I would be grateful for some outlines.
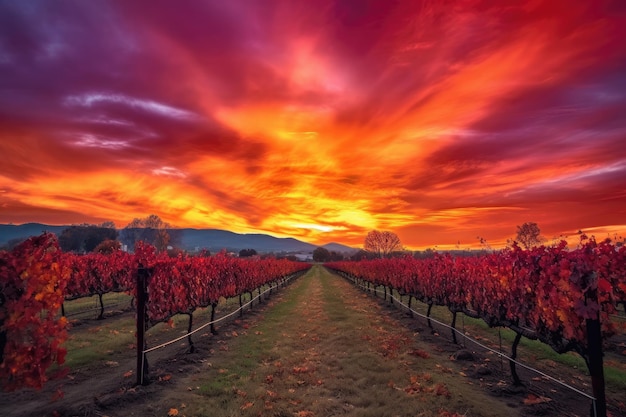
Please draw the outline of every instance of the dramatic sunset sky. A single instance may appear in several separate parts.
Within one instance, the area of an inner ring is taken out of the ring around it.
[[[226,229],[241,233],[266,233],[320,244],[335,241],[360,247],[369,229],[396,231],[407,248],[478,246],[479,235],[496,248],[515,236],[516,226],[528,221],[537,222],[546,238],[575,234],[580,228],[599,237],[626,236],[626,0],[441,1],[377,0],[20,1],[0,0],[0,223],[44,222],[49,224],[98,223],[112,219],[120,229],[134,218],[155,214],[175,226]]]

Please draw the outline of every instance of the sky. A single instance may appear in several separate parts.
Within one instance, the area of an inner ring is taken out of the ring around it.
[[[0,0],[0,223],[74,224],[113,221],[120,229],[134,219],[156,214],[174,226],[225,229],[240,233],[265,233],[280,237],[290,236],[316,244],[335,242],[361,247],[368,230],[394,231],[408,249],[479,247],[479,236],[495,249],[515,237],[516,225],[536,221],[547,241],[583,230],[599,238],[626,236],[626,2],[621,0],[463,1],[324,0],[86,1]]]

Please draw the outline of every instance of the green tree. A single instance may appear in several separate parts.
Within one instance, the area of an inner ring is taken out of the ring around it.
[[[352,260],[357,261],[364,260],[373,259],[377,256],[376,255],[372,253],[362,249],[359,250],[359,251],[353,254],[350,258]]]
[[[517,227],[517,232],[516,241],[520,243],[525,249],[530,249],[541,244],[545,240],[540,234],[540,229],[536,223],[532,222],[527,222]]]
[[[368,233],[365,239],[364,248],[365,250],[374,254],[379,258],[388,257],[394,252],[402,251],[403,249],[400,239],[395,233],[388,231],[381,231],[373,230]]]
[[[331,251],[330,252],[330,260],[334,262],[344,260],[344,256],[341,252]]]
[[[331,255],[329,251],[326,248],[322,247],[317,247],[313,252],[313,260],[316,262],[329,262],[331,259]]]
[[[71,226],[63,230],[59,237],[59,244],[63,251],[84,252],[91,252],[101,243],[106,240],[116,240],[118,235],[117,231],[113,228],[99,226],[85,224],[87,225],[79,225]]]
[[[243,249],[239,251],[239,256],[240,258],[247,257],[251,257],[257,255],[257,251],[254,249]]]
[[[426,259],[433,258],[437,252],[433,249],[432,248],[428,248],[422,251],[415,251],[413,255],[414,258],[419,259]]]

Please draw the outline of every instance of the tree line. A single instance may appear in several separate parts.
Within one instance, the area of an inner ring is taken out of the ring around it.
[[[137,241],[147,242],[159,251],[170,251],[172,255],[179,254],[183,236],[180,231],[154,214],[141,218],[135,218],[122,229],[118,230],[113,222],[109,221],[98,224],[83,224],[70,226],[63,230],[58,238],[61,249],[66,252],[85,253],[110,253],[123,248],[132,252]],[[311,255],[314,262],[332,262],[344,260],[361,260],[408,256],[419,258],[432,258],[437,251],[431,248],[421,251],[409,251],[404,248],[398,235],[390,231],[371,230],[365,237],[363,248],[349,254],[344,252],[333,251],[323,247],[316,248]],[[515,239],[507,241],[510,247],[515,241],[526,250],[542,244],[547,240],[542,235],[539,226],[532,221],[517,226]],[[258,254],[253,247],[239,250],[238,257],[268,256]],[[485,239],[479,236],[479,241],[484,251],[492,251]],[[475,255],[475,251],[459,251],[450,251],[459,256]],[[297,260],[295,255],[284,255],[269,254],[274,257],[285,257],[292,260]],[[15,239],[15,242],[9,242],[8,249],[20,243],[24,239]],[[209,251],[204,251],[204,255],[210,255]]]
[[[58,237],[58,241],[61,248],[65,252],[86,253],[94,252],[99,253],[110,253],[125,246],[127,250],[132,251],[136,242],[141,241],[151,244],[160,251],[173,250],[181,244],[181,236],[180,231],[161,219],[156,215],[152,214],[144,218],[136,218],[119,231],[113,222],[107,221],[100,224],[84,224],[72,225],[63,230]],[[11,249],[26,239],[22,239],[15,239],[10,242],[7,249]]]
[[[404,248],[398,235],[390,231],[371,230],[365,237],[363,248],[352,254],[347,256],[342,253],[334,252],[330,251],[323,247],[318,247],[313,253],[313,260],[316,262],[332,262],[344,260],[354,260],[356,261],[380,258],[386,258],[401,257],[409,255],[419,259],[432,258],[438,251],[429,248],[423,251],[409,251]],[[511,248],[516,242],[523,248],[528,250],[543,244],[546,240],[541,234],[539,226],[534,222],[528,222],[517,226],[515,239],[506,241]],[[490,249],[486,239],[479,236],[478,239],[484,251]],[[458,250],[454,255],[475,255],[475,253]]]

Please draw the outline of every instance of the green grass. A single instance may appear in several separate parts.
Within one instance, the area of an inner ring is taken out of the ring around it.
[[[531,364],[538,361],[551,361],[578,370],[584,375],[589,376],[588,368],[584,359],[575,352],[569,352],[562,354],[557,353],[548,345],[540,341],[522,337],[518,349],[517,359],[524,363]],[[502,338],[502,352],[509,355],[516,333],[508,328],[491,328],[482,320],[468,317],[458,312],[456,324],[457,330],[469,332],[470,336],[477,335],[490,341],[491,347],[499,347],[499,338]],[[607,388],[620,392],[626,391],[626,371],[605,364],[604,371]],[[430,317],[449,325],[452,320],[452,313],[444,306],[433,306]],[[413,298],[412,309],[426,315],[427,305]],[[450,335],[450,330],[441,328],[440,332]],[[408,296],[402,298],[404,304],[408,304]],[[394,290],[394,296],[399,299],[399,294]],[[457,335],[457,339],[462,343],[462,337]]]
[[[257,368],[258,364],[273,346],[273,340],[280,337],[280,326],[276,325],[284,320],[297,305],[297,299],[306,293],[307,286],[300,283],[293,286],[291,296],[282,302],[265,311],[263,321],[255,328],[255,332],[260,332],[263,337],[251,338],[241,338],[237,340],[236,352],[227,356],[232,356],[227,369],[223,369],[200,385],[200,393],[208,397],[220,396],[231,393],[235,384],[250,380],[252,371]],[[253,308],[259,308],[256,300]],[[275,359],[270,357],[265,360]],[[250,297],[246,295],[248,302]],[[238,297],[236,301],[238,306]],[[256,291],[253,295],[257,295]]]
[[[65,345],[68,352],[66,359],[66,365],[72,369],[92,364],[96,362],[119,359],[120,354],[129,351],[135,342],[135,322],[134,318],[120,319],[100,322],[102,325],[75,332],[71,331]]]
[[[64,302],[64,306],[66,315],[70,320],[74,319],[95,318],[99,315],[100,307],[98,296],[94,295],[95,296],[80,298]],[[105,314],[113,309],[118,310],[124,310],[130,308],[132,296],[124,293],[108,293],[103,295],[103,302]]]
[[[106,361],[113,361],[117,362],[126,358],[132,358],[136,351],[136,323],[133,316],[126,315],[106,317],[102,320],[95,319],[99,313],[99,304],[97,295],[69,301],[65,303],[66,314],[74,327],[70,328],[69,336],[65,344],[67,353],[65,365],[71,369],[75,369],[90,365],[97,366]],[[189,317],[185,314],[180,314],[172,317],[171,323],[159,323],[149,329],[146,333],[146,338],[149,344],[154,345],[180,336],[186,333]],[[103,295],[103,301],[106,313],[107,307],[118,303],[117,309],[128,307],[131,299],[129,295],[121,293],[111,293]],[[238,297],[226,299],[221,299],[217,307],[216,319],[240,307]],[[210,321],[211,308],[196,309],[193,315],[193,330]],[[247,293],[242,297],[244,304],[251,299]],[[192,339],[198,339],[196,334]],[[207,326],[206,332],[210,331]]]

